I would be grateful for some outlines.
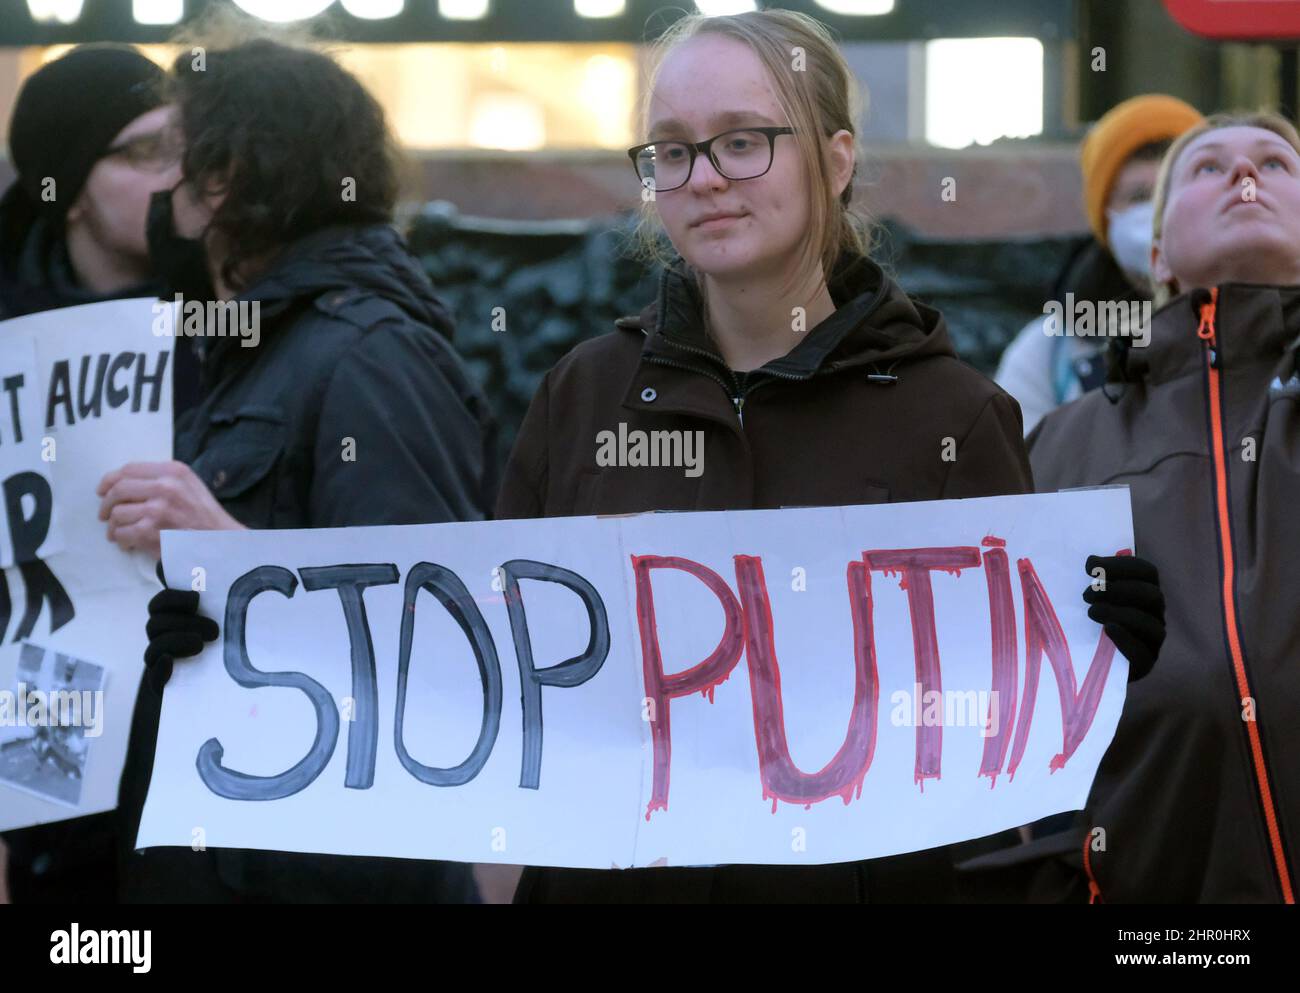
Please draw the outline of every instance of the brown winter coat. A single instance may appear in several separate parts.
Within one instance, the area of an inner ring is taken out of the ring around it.
[[[872,262],[841,264],[829,286],[837,311],[807,332],[787,355],[745,375],[730,371],[703,330],[701,297],[680,265],[665,272],[657,299],[638,317],[619,319],[616,331],[578,345],[544,378],[521,427],[497,505],[499,518],[528,518],[666,510],[681,511],[862,504],[972,497],[1033,491],[1017,402],[956,357],[939,312],[912,300]],[[622,871],[527,870],[518,899],[542,901],[942,900],[954,897],[950,852],[939,849],[874,862],[810,867],[743,866]],[[680,467],[598,466],[598,433],[619,430],[621,421],[628,431],[703,431],[703,472],[692,478]]]
[[[1041,490],[1125,482],[1131,489],[1137,554],[1157,563],[1166,600],[1167,639],[1152,674],[1129,688],[1121,722],[1093,783],[1084,828],[1104,828],[1104,847],[1089,845],[1087,863],[1103,901],[1186,902],[1279,901],[1292,892],[1300,833],[1300,565],[1295,556],[1300,528],[1300,381],[1295,366],[1300,322],[1300,288],[1226,284],[1212,302],[1206,290],[1178,297],[1154,315],[1149,347],[1128,350],[1122,383],[1111,384],[1050,415],[1030,438],[1034,474]],[[1083,862],[1083,833],[1076,859]]]

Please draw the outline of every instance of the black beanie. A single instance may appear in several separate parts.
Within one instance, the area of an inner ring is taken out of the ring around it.
[[[90,172],[116,136],[128,123],[163,104],[162,84],[165,74],[156,64],[130,46],[107,44],[82,45],[41,67],[25,81],[15,103],[9,131],[10,158],[17,175],[17,181],[34,208],[60,219],[78,196]],[[46,201],[42,197],[46,177],[55,179],[54,200]]]

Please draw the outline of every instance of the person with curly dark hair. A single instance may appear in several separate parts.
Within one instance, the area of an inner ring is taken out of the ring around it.
[[[360,83],[321,52],[259,38],[228,50],[194,55],[184,51],[173,64],[172,93],[186,144],[181,166],[188,191],[197,194],[203,206],[194,205],[183,221],[204,224],[211,252],[221,254],[213,276],[218,285],[241,291],[262,267],[258,264],[301,238],[333,225],[388,224],[398,195],[397,151],[381,107]]]
[[[452,320],[390,220],[399,187],[391,140],[381,107],[359,82],[325,53],[272,40],[254,39],[183,50],[171,72],[174,108],[184,145],[179,186],[154,196],[149,219],[150,251],[158,272],[186,315],[192,302],[238,305],[238,334],[218,334],[201,320],[203,400],[177,426],[174,462],[126,465],[104,477],[99,488],[110,541],[158,554],[160,529],[300,528],[479,520],[486,516],[494,495],[494,424],[488,405],[451,346]],[[170,657],[151,667],[139,693],[121,791],[123,899],[135,901],[272,902],[473,901],[476,895],[470,865],[237,850],[190,851],[190,847],[131,852],[151,773],[163,688],[171,669]],[[194,593],[166,589],[160,596],[198,600]]]

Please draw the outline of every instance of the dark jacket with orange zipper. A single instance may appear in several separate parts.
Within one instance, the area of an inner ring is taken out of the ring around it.
[[[1200,902],[1293,901],[1300,829],[1300,563],[1294,555],[1300,531],[1300,384],[1295,357],[1300,324],[1300,288],[1233,284],[1176,297],[1154,316],[1149,346],[1127,350],[1121,383],[1111,384],[1050,415],[1028,440],[1039,489],[1126,482],[1131,488],[1137,553],[1157,563],[1163,582],[1168,633],[1159,664],[1147,678],[1130,686],[1119,728],[1093,783],[1084,827],[1103,844],[1078,842],[1093,897],[1107,901]]]
[[[1017,402],[955,356],[940,313],[910,299],[873,262],[861,260],[840,265],[829,286],[837,311],[808,332],[787,355],[745,375],[731,372],[703,331],[701,302],[693,282],[678,265],[664,272],[657,300],[638,317],[620,319],[616,332],[580,344],[546,375],[528,411],[506,471],[497,507],[499,518],[859,504],[972,497],[1033,491]],[[807,867],[745,866],[607,871],[528,869],[516,898],[525,901],[941,901],[956,897],[950,850],[935,850],[869,862]],[[597,435],[623,423],[631,430],[703,431],[703,473],[691,478],[679,467],[597,467]]]

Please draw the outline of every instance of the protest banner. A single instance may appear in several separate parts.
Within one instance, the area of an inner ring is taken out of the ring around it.
[[[154,335],[155,300],[134,298],[38,313],[0,323],[0,483],[3,487],[5,567],[0,574],[0,831],[109,810],[114,808],[142,661],[147,600],[160,587],[147,556],[126,554],[107,540],[95,488],[104,474],[128,462],[170,460],[172,448],[172,339]]]
[[[229,847],[586,867],[739,863],[821,863],[883,856],[978,837],[1081,805],[1123,707],[1127,665],[1084,610],[1085,556],[1133,548],[1127,488],[892,505],[266,532],[164,532],[164,561],[171,586],[193,586],[222,634],[199,658],[177,665],[165,696],[152,779],[137,845]]]

